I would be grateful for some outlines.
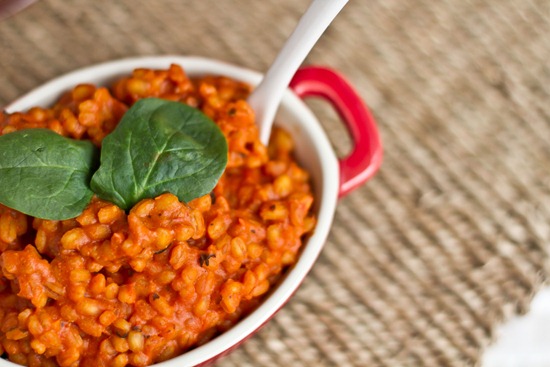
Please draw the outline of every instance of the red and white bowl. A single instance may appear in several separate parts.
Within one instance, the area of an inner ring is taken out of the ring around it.
[[[338,199],[351,191],[373,176],[380,166],[382,158],[382,149],[376,125],[369,111],[358,95],[344,78],[330,69],[318,67],[305,67],[298,71],[283,98],[276,121],[281,126],[291,133],[296,143],[296,158],[311,173],[316,203],[314,208],[318,221],[314,233],[306,242],[297,263],[287,271],[279,285],[273,289],[258,308],[229,330],[203,345],[158,365],[166,367],[205,366],[231,351],[261,328],[290,298],[302,282],[313,265],[323,247],[330,229]],[[215,60],[196,57],[162,56],[158,57],[138,57],[109,62],[88,67],[66,74],[42,85],[4,108],[9,112],[26,110],[34,106],[48,107],[54,103],[62,93],[80,83],[93,83],[97,85],[104,85],[123,75],[127,75],[137,68],[166,69],[173,63],[181,65],[189,76],[198,76],[207,74],[224,75],[256,86],[263,76],[256,72]],[[317,97],[325,100],[334,107],[350,134],[353,144],[351,153],[342,159],[337,157],[318,120],[302,99],[308,97]],[[0,366],[16,366],[11,362],[0,360]]]

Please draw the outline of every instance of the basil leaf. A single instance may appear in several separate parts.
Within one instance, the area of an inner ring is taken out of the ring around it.
[[[138,101],[126,112],[116,129],[103,140],[100,165],[91,182],[92,189],[99,197],[112,202],[124,209],[129,209],[142,199],[154,197],[166,192],[174,194],[182,201],[187,202],[210,192],[216,185],[227,164],[228,147],[224,135],[216,124],[199,110],[181,103],[153,98],[146,98]]]
[[[27,129],[0,136],[0,203],[31,216],[45,219],[60,220],[72,218],[78,216],[90,201],[93,194],[89,187],[90,178],[97,160],[98,152],[97,148],[89,141],[79,141],[67,138],[47,129]]]

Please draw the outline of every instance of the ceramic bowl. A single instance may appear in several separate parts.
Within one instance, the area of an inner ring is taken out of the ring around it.
[[[308,238],[295,265],[288,269],[280,282],[265,298],[260,306],[229,330],[203,345],[170,360],[157,364],[164,367],[205,366],[231,351],[261,328],[290,298],[300,285],[315,262],[324,245],[330,229],[338,199],[347,194],[373,176],[381,164],[382,149],[376,125],[369,111],[359,96],[343,77],[330,69],[318,67],[305,67],[297,72],[283,98],[275,123],[287,129],[295,140],[297,160],[310,172],[313,183],[316,215],[318,220],[314,234]],[[104,85],[121,76],[129,74],[136,68],[166,69],[173,63],[181,65],[189,76],[212,75],[223,75],[257,86],[263,75],[254,71],[214,60],[196,57],[170,56],[155,57],[139,57],[114,61],[83,68],[66,74],[46,83],[8,105],[5,109],[9,112],[25,110],[33,106],[50,106],[65,91],[80,83],[90,83]],[[337,157],[318,120],[302,99],[308,97],[322,98],[334,107],[351,137],[353,146],[350,154],[342,159]],[[10,362],[0,359],[0,366],[16,366]]]

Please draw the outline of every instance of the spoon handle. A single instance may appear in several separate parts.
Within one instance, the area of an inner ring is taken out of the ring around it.
[[[319,38],[349,0],[313,0],[308,9],[301,18],[293,32],[286,42],[261,82],[248,98],[248,102],[255,112],[260,134],[260,139],[264,144],[268,143],[274,118],[282,96],[293,76]]]

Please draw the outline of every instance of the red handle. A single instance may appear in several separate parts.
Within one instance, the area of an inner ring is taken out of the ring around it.
[[[352,150],[349,155],[339,160],[340,172],[340,182],[339,197],[343,197],[373,176],[380,167],[382,160],[382,147],[375,121],[369,110],[358,94],[352,87],[341,75],[330,69],[322,67],[309,66],[299,69],[290,83],[290,88],[301,98],[316,96],[327,100],[333,106],[348,129],[353,142]]]

